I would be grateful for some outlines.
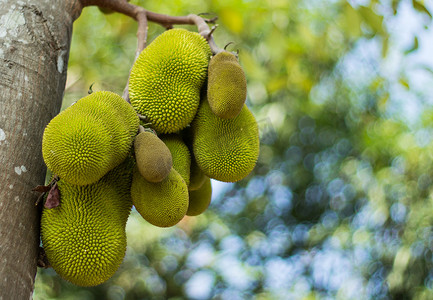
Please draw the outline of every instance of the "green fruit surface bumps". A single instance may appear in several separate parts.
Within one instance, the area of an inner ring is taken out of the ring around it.
[[[207,97],[212,110],[219,118],[230,119],[236,117],[241,110],[245,102],[247,95],[247,84],[245,74],[236,57],[233,53],[227,51],[223,51],[213,56],[210,61],[208,71],[208,82]]]
[[[52,209],[43,208],[41,220],[41,237],[48,260],[55,271],[63,278],[79,286],[92,286],[100,284],[106,281],[115,273],[122,261],[126,250],[126,242],[125,227],[132,205],[130,190],[132,172],[131,159],[111,171],[94,184],[83,186],[72,185],[60,179],[57,183],[60,193],[60,205]]]
[[[160,35],[143,50],[132,67],[129,84],[129,93],[132,106],[141,114],[147,118],[153,129],[160,133],[174,133],[186,127],[193,119],[200,102],[200,90],[207,76],[207,68],[211,53],[206,40],[196,32],[191,32],[184,29],[171,29]]]
[[[149,182],[143,178],[137,170],[133,173],[133,179],[131,189],[131,194],[133,203],[137,210],[145,220],[154,225],[160,227],[169,227],[176,224],[185,216],[189,203],[187,186],[179,173],[172,167],[170,174],[163,181],[156,183]]]
[[[171,153],[173,160],[173,167],[182,177],[187,185],[189,187],[190,180],[190,176],[191,156],[189,150],[187,146],[179,135],[173,135],[165,135],[161,136],[162,141],[165,143]]]
[[[110,92],[95,92],[79,100],[52,119],[45,129],[42,144],[42,154],[47,167],[62,179],[71,184],[80,185],[85,185],[94,183],[124,160],[128,154],[139,125],[139,120],[133,108],[122,98],[118,95]]]
[[[154,134],[150,132],[141,132],[136,136],[134,144],[135,154],[138,170],[143,177],[148,181],[153,182],[159,182],[166,178],[170,172],[173,165],[172,158],[170,151],[163,141]]]
[[[211,110],[207,101],[202,101],[197,113],[196,117],[191,125],[193,130],[193,149],[195,158],[199,167],[208,177],[225,182],[233,182],[241,180],[249,174],[253,169],[257,160],[259,152],[259,140],[257,123],[254,117],[245,104],[238,116],[232,119],[223,119],[216,116]]]
[[[212,191],[211,180],[207,177],[202,186],[197,190],[189,191],[189,204],[188,209],[186,215],[191,216],[196,216],[204,212],[208,207],[211,201]]]

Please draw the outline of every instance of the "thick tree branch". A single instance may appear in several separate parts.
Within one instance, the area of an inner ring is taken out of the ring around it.
[[[43,131],[50,119],[60,111],[65,86],[72,29],[72,23],[81,13],[81,4],[75,0],[55,0],[45,1],[23,0],[0,1],[0,16],[3,22],[1,26],[2,36],[0,40],[0,190],[0,255],[2,262],[0,266],[0,299],[30,299],[32,295],[38,261],[40,208],[33,205],[38,195],[30,190],[35,186],[44,184],[46,169],[42,158],[41,147]]]

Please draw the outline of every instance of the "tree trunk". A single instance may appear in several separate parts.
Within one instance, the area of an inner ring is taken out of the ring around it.
[[[82,8],[80,2],[76,0],[0,0],[0,299],[32,299],[39,242],[39,213],[35,204],[38,194],[30,190],[36,186],[44,183],[46,169],[42,159],[41,142],[43,131],[48,122],[59,112],[64,91],[73,21],[79,16]]]

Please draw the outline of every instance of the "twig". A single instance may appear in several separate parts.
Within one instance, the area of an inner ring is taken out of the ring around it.
[[[210,47],[213,55],[223,51],[223,49],[220,49],[216,44],[213,38],[212,34],[215,29],[216,28],[210,29],[207,23],[206,24],[206,20],[199,16],[197,15],[191,14],[187,17],[189,18],[193,21],[196,26],[197,26],[199,34],[200,34],[207,40]]]

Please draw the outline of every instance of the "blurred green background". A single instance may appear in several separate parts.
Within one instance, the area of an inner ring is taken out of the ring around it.
[[[113,278],[98,287],[79,288],[59,278],[52,269],[38,271],[33,299],[369,299],[433,299],[433,176],[432,172],[433,160],[433,60],[432,1],[382,0],[348,1],[334,0],[225,0],[217,1],[168,1],[130,1],[152,11],[172,15],[211,12],[219,17],[215,39],[220,48],[232,41],[229,50],[237,49],[248,80],[248,104],[258,120],[261,137],[261,152],[257,166],[250,176],[236,184],[213,182],[214,194],[210,208],[201,216],[186,219],[173,228],[160,229],[148,224],[133,210],[127,225],[128,248],[124,262]],[[85,8],[74,26],[64,107],[86,95],[90,84],[95,83],[92,90],[109,90],[122,94],[133,59],[136,45],[136,23],[131,19],[116,13],[104,16],[96,7]],[[149,23],[149,42],[164,30],[160,25]]]

